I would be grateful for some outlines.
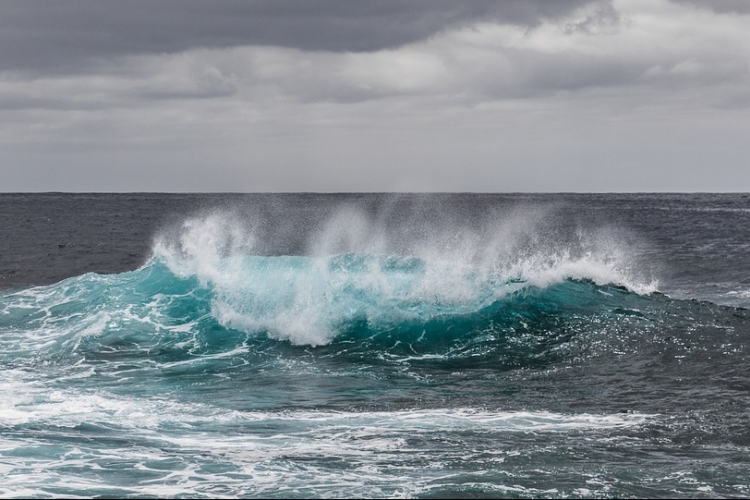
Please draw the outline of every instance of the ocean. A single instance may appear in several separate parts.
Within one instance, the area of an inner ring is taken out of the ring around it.
[[[658,497],[681,498],[748,497],[750,483],[750,194],[75,194],[0,194],[0,497],[452,497]]]

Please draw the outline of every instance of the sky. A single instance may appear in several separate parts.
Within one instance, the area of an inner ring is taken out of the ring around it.
[[[397,191],[504,192],[633,192],[750,191],[750,2],[743,0],[507,0],[503,1],[385,0],[131,0],[126,2],[105,0],[4,0],[0,5],[0,191],[318,192]]]

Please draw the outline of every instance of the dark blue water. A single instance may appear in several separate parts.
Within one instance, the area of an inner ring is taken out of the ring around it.
[[[750,492],[750,374],[747,369],[750,332],[750,198],[746,195],[168,195],[0,194],[0,496],[443,497],[745,497]]]

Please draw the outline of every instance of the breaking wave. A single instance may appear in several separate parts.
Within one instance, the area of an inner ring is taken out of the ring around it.
[[[6,293],[0,299],[3,356],[82,356],[88,359],[147,358],[168,368],[197,360],[214,362],[266,352],[273,343],[319,347],[325,352],[368,360],[405,360],[513,367],[547,361],[558,346],[598,323],[615,324],[619,321],[646,321],[645,311],[669,300],[655,293],[656,284],[635,278],[632,259],[607,234],[579,231],[574,238],[555,242],[553,228],[539,223],[544,217],[520,216],[492,227],[459,234],[446,228],[388,232],[352,208],[333,216],[321,230],[314,232],[304,252],[298,255],[264,255],[257,251],[258,236],[226,211],[191,218],[156,237],[151,258],[138,270],[114,275],[85,274],[53,285]]]

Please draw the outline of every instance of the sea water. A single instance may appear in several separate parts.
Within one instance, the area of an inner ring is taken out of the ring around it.
[[[446,195],[282,195],[50,194],[0,194],[0,495],[12,497],[179,497],[729,497],[750,495],[750,310],[750,198],[746,195]]]

